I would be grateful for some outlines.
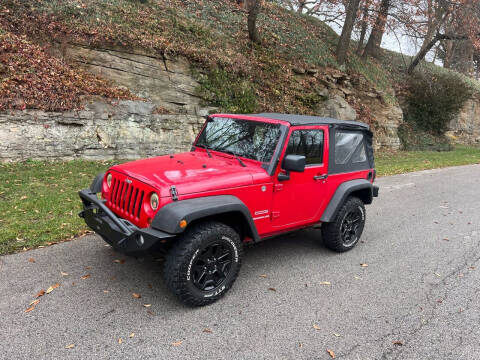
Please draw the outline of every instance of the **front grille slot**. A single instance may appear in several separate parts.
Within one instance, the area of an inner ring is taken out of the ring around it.
[[[144,192],[143,190],[141,193],[138,209],[137,212],[137,216],[139,219],[141,211],[141,206],[143,202]]]
[[[127,183],[125,180],[114,177],[112,180],[112,186],[111,197],[108,205],[122,214],[121,215],[127,218],[130,217],[139,219],[142,212],[142,203],[144,198],[145,192],[136,187],[134,183]]]

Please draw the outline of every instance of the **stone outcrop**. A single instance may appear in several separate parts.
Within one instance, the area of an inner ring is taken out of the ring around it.
[[[449,126],[450,129],[447,133],[454,143],[465,144],[480,144],[480,95],[477,94],[465,103],[461,111],[451,122]]]
[[[200,106],[201,99],[195,95],[195,88],[199,85],[191,75],[190,65],[183,59],[156,58],[145,54],[71,46],[58,52],[57,56],[63,56],[112,81],[117,85],[124,86],[147,101],[122,101],[117,104],[110,104],[100,99],[87,105],[84,110],[61,113],[46,112],[34,110],[16,111],[0,113],[0,161],[31,159],[71,159],[75,158],[98,159],[131,159],[188,150],[198,131],[204,122],[205,118],[214,108]]]
[[[318,102],[315,112],[319,116],[329,117],[342,120],[356,120],[357,116],[356,112],[341,95],[336,94],[319,103]]]
[[[87,105],[84,110],[61,113],[46,112],[33,110],[0,113],[0,161],[32,159],[70,159],[79,158],[100,160],[105,159],[132,159],[188,150],[194,138],[204,121],[202,116],[187,114],[154,114],[156,105],[150,102],[134,101],[122,101],[116,105],[97,102]]]

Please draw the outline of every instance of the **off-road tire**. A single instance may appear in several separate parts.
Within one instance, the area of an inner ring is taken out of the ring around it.
[[[237,277],[241,266],[241,261],[243,253],[242,243],[237,232],[230,227],[222,223],[210,221],[209,222],[201,223],[194,225],[183,233],[168,252],[164,267],[164,277],[167,287],[184,303],[191,306],[202,306],[210,304],[221,298],[230,289]],[[228,248],[232,251],[231,262],[231,267],[223,282],[214,289],[207,291],[202,290],[194,284],[193,264],[198,262],[203,250],[218,243]]]
[[[337,252],[344,252],[352,249],[358,242],[362,234],[364,228],[366,217],[366,211],[363,203],[359,198],[351,196],[347,198],[339,210],[332,222],[322,224],[322,236],[323,242],[327,248]],[[356,230],[356,239],[351,239],[347,243],[341,229],[344,229],[345,223],[351,214],[356,214],[360,216],[360,221]]]

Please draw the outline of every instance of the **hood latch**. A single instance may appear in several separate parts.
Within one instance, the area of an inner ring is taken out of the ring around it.
[[[173,201],[177,201],[178,199],[178,193],[176,188],[173,184],[170,188],[170,190],[171,196]]]

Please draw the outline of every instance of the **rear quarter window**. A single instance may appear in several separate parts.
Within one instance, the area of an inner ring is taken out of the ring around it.
[[[338,130],[335,135],[335,164],[339,165],[343,165],[349,163],[358,163],[365,162],[367,159],[364,141],[363,140],[363,132],[349,131]]]

